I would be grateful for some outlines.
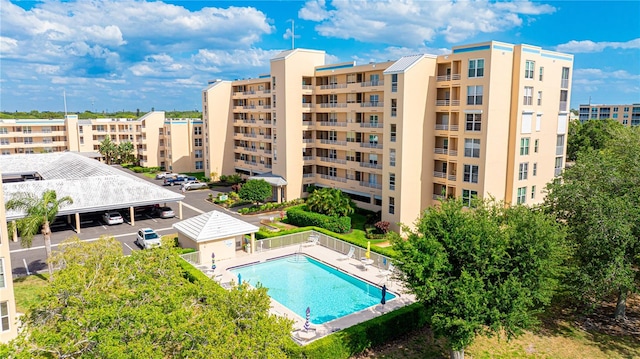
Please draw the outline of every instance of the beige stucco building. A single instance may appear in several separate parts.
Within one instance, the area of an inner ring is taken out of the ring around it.
[[[100,144],[107,136],[115,143],[129,142],[133,144],[136,157],[144,167],[162,167],[175,172],[195,172],[202,171],[204,164],[204,149],[205,143],[201,119],[181,119],[165,118],[164,111],[153,111],[137,119],[117,118],[78,119],[78,115],[69,115],[64,119],[0,119],[0,150],[2,155],[73,151],[84,152],[98,152]]]
[[[7,224],[5,210],[5,206],[0,206],[0,342],[7,342],[17,336],[17,323],[15,301],[11,269],[12,268],[9,247],[9,238],[7,230]],[[4,204],[4,196],[2,186],[0,186],[0,201]]]
[[[335,187],[349,193],[359,207],[382,212],[382,219],[394,223],[413,224],[421,211],[446,196],[462,197],[467,202],[474,195],[481,197],[492,196],[510,203],[537,203],[542,200],[544,186],[562,171],[564,164],[573,56],[541,49],[535,46],[487,42],[456,47],[447,55],[415,55],[388,62],[357,65],[353,62],[326,65],[324,51],[298,49],[282,52],[271,60],[270,73],[248,80],[212,81],[202,93],[204,132],[210,143],[205,152],[205,173],[228,174],[238,172],[250,175],[270,173],[286,180],[286,184],[273,200],[289,200],[305,196],[307,185]]]
[[[640,126],[640,104],[634,104],[607,105],[601,104],[584,104],[579,106],[579,120],[582,122],[593,119],[597,119],[601,120],[608,119],[613,119],[625,126]]]

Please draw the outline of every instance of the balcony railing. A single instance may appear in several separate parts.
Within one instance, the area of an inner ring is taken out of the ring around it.
[[[365,142],[361,142],[359,147],[368,148],[382,149],[382,144],[374,143]]]
[[[320,121],[315,123],[320,126],[341,127],[346,127],[347,125],[347,123],[346,122],[328,121]]]
[[[335,176],[333,176],[322,174],[319,176],[323,179],[324,179],[332,181],[336,181],[346,183],[347,181],[347,179],[346,178],[342,178]]]
[[[442,100],[436,100],[436,106],[459,106],[460,104],[460,100],[454,100],[444,99]]]
[[[347,107],[347,103],[321,103],[319,104],[321,108],[345,108]]]
[[[302,84],[302,89],[308,90],[312,90],[313,88],[313,86],[312,85]]]
[[[334,158],[326,157],[318,157],[321,161],[326,162],[342,164],[346,164],[346,160]]]
[[[384,105],[385,104],[381,101],[377,101],[373,102],[364,102],[360,103],[360,107],[383,107]]]
[[[245,119],[244,118],[243,123],[254,124],[256,123],[256,120],[254,119]]]
[[[433,174],[434,177],[441,178],[446,178],[446,173],[444,172],[438,171],[434,171]]]
[[[450,74],[448,75],[441,75],[436,77],[437,82],[455,80],[460,80],[460,74]]]
[[[382,169],[382,165],[377,163],[365,162],[360,162],[360,167],[363,167],[377,169]]]
[[[320,143],[323,144],[328,144],[337,145],[346,146],[347,142],[345,141],[341,141],[324,139],[320,139]]]
[[[347,84],[345,83],[341,84],[334,84],[322,85],[321,84],[320,89],[331,89],[346,88],[347,86]]]
[[[456,175],[449,175],[448,174],[447,179],[450,181],[456,181]]]
[[[360,125],[360,127],[367,128],[383,128],[383,124],[381,123],[369,123],[361,122]]]
[[[361,87],[381,86],[385,85],[383,80],[378,80],[380,81],[375,81],[363,82],[361,83]]]
[[[436,130],[448,130],[449,128],[449,124],[436,124],[435,127]]]
[[[313,173],[303,173],[303,178],[310,178],[315,177],[315,174]]]
[[[360,186],[372,188],[376,189],[380,189],[382,188],[381,184],[377,183],[372,183],[364,181],[361,181],[359,182]]]
[[[446,154],[444,155],[448,154],[448,149],[446,148],[436,148],[438,147],[434,148],[434,153],[439,154]]]
[[[241,107],[246,110],[249,109],[254,109],[257,107],[254,105],[246,105]]]
[[[315,159],[315,157],[313,156],[303,156],[303,161],[310,161]]]
[[[303,143],[314,143],[314,139],[310,138],[303,138]]]
[[[312,107],[312,103],[302,103],[302,107],[305,108],[310,108]]]
[[[437,194],[433,194],[432,196],[433,200],[443,200],[444,198],[444,196],[442,195]]]

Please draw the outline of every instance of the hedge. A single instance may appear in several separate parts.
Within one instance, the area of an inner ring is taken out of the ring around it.
[[[351,228],[351,218],[347,216],[341,217],[333,217],[304,210],[303,207],[292,207],[287,212],[287,219],[288,223],[298,226],[314,226],[321,227],[336,233],[347,233]]]
[[[426,309],[420,302],[410,305],[337,332],[301,347],[289,347],[289,357],[293,358],[322,359],[345,359],[362,352],[366,349],[384,344],[389,341],[400,337],[425,326],[428,322],[428,314]]]

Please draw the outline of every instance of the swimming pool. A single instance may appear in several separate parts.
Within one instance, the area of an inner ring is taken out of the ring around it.
[[[250,285],[255,286],[259,283],[268,290],[270,297],[305,319],[306,308],[310,307],[310,322],[314,324],[322,324],[341,317],[351,314],[380,303],[381,299],[381,288],[377,287],[322,263],[308,256],[297,254],[260,263],[231,269],[230,271],[236,275],[240,274],[243,281],[247,281]],[[395,298],[394,294],[387,292],[385,301],[389,301]]]

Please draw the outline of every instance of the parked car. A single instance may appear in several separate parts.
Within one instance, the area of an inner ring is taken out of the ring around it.
[[[183,183],[182,184],[182,188],[185,190],[199,189],[204,188],[208,188],[208,184],[195,180],[189,180]]]
[[[185,175],[178,175],[178,176],[171,178],[165,178],[164,183],[165,186],[170,185],[168,186],[179,185],[187,181],[193,181],[198,180],[194,177],[190,177]]]
[[[157,173],[155,178],[157,179],[161,179],[173,177],[177,176],[177,174],[170,172],[159,172],[161,173]]]
[[[104,213],[102,217],[104,222],[109,225],[120,224],[124,223],[124,220],[120,213],[115,211],[112,211]]]
[[[162,218],[170,218],[175,217],[175,213],[174,212],[170,207],[165,206],[163,207],[155,207],[154,210],[154,214],[159,217]]]
[[[137,237],[135,243],[143,249],[148,249],[154,247],[160,246],[161,242],[161,238],[153,229],[149,228],[143,228],[137,231]]]

